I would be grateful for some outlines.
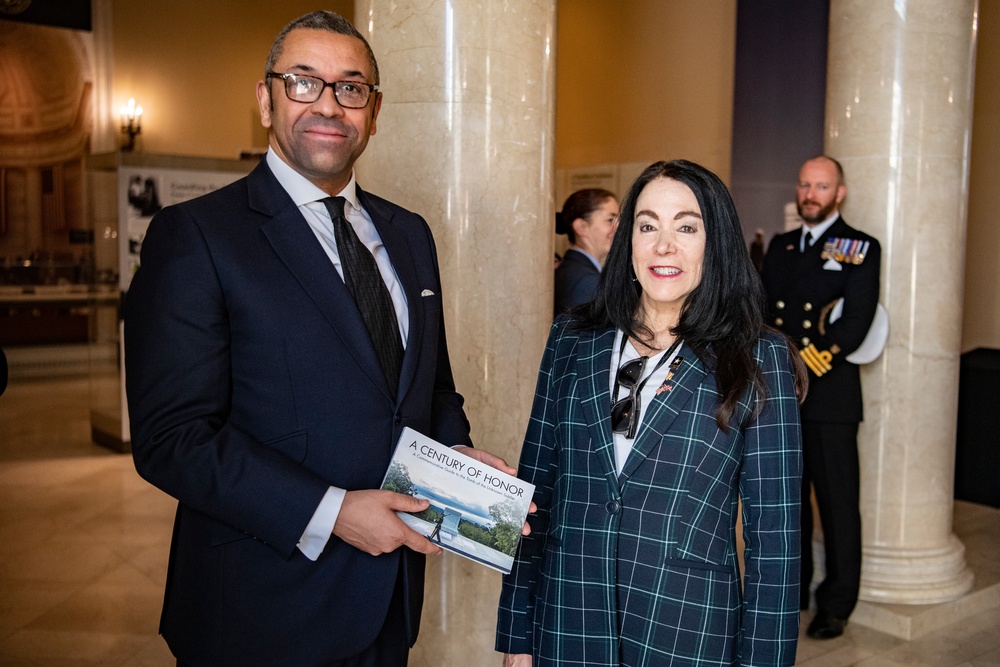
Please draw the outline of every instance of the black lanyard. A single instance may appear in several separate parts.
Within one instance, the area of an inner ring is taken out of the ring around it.
[[[668,349],[663,354],[661,358],[653,369],[647,376],[638,383],[635,392],[637,396],[640,394],[649,378],[672,356],[674,352],[681,342],[679,336]],[[627,333],[623,332],[619,353],[618,366],[619,370],[622,365],[622,357],[628,337]],[[618,389],[620,385],[616,375],[615,382],[615,388],[612,400],[612,406],[618,401]],[[642,357],[648,360],[648,356]]]

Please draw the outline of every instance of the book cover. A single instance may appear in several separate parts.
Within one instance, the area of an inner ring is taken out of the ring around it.
[[[381,488],[430,501],[428,509],[418,513],[396,512],[407,525],[445,549],[502,572],[509,573],[534,491],[533,485],[484,464],[407,427],[403,430]]]

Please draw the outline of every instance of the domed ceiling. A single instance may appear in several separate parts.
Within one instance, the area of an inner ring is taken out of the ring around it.
[[[82,153],[89,133],[90,97],[91,84],[84,80],[84,65],[81,61],[81,49],[73,40],[80,39],[71,31],[0,21],[0,166],[19,167],[60,162]]]

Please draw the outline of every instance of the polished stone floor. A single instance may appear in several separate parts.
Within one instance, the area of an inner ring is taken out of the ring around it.
[[[0,400],[0,665],[82,666],[87,665],[174,665],[174,660],[156,633],[174,505],[172,500],[137,477],[128,455],[117,454],[90,442],[88,380],[76,377],[14,380]],[[798,664],[813,667],[863,666],[868,667],[980,667],[1000,665],[1000,607],[934,630],[919,639],[907,641],[852,623],[842,637],[824,642],[801,638]],[[1000,510],[957,502],[955,531],[970,550],[970,568],[986,568],[984,577],[1000,576]],[[803,628],[810,617],[803,614]]]

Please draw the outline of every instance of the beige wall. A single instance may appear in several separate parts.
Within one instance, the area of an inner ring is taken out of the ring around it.
[[[1000,349],[1000,212],[997,205],[997,192],[1000,181],[1000,81],[995,74],[1000,64],[1000,3],[996,0],[980,0],[979,28],[971,157],[970,186],[965,271],[965,285],[962,352],[981,347]]]
[[[558,3],[556,161],[557,170],[601,164],[647,163],[660,159],[687,158],[706,165],[728,182],[730,165],[736,14],[736,0],[572,0]]]
[[[244,149],[267,147],[266,133],[260,125],[255,96],[255,83],[261,78],[265,60],[275,35],[289,21],[318,7],[312,0],[176,0],[159,3],[112,0],[112,19],[114,68],[112,98],[113,114],[132,96],[144,109],[139,147],[146,152],[198,156],[234,158]],[[353,0],[327,0],[322,6],[353,18]]]

